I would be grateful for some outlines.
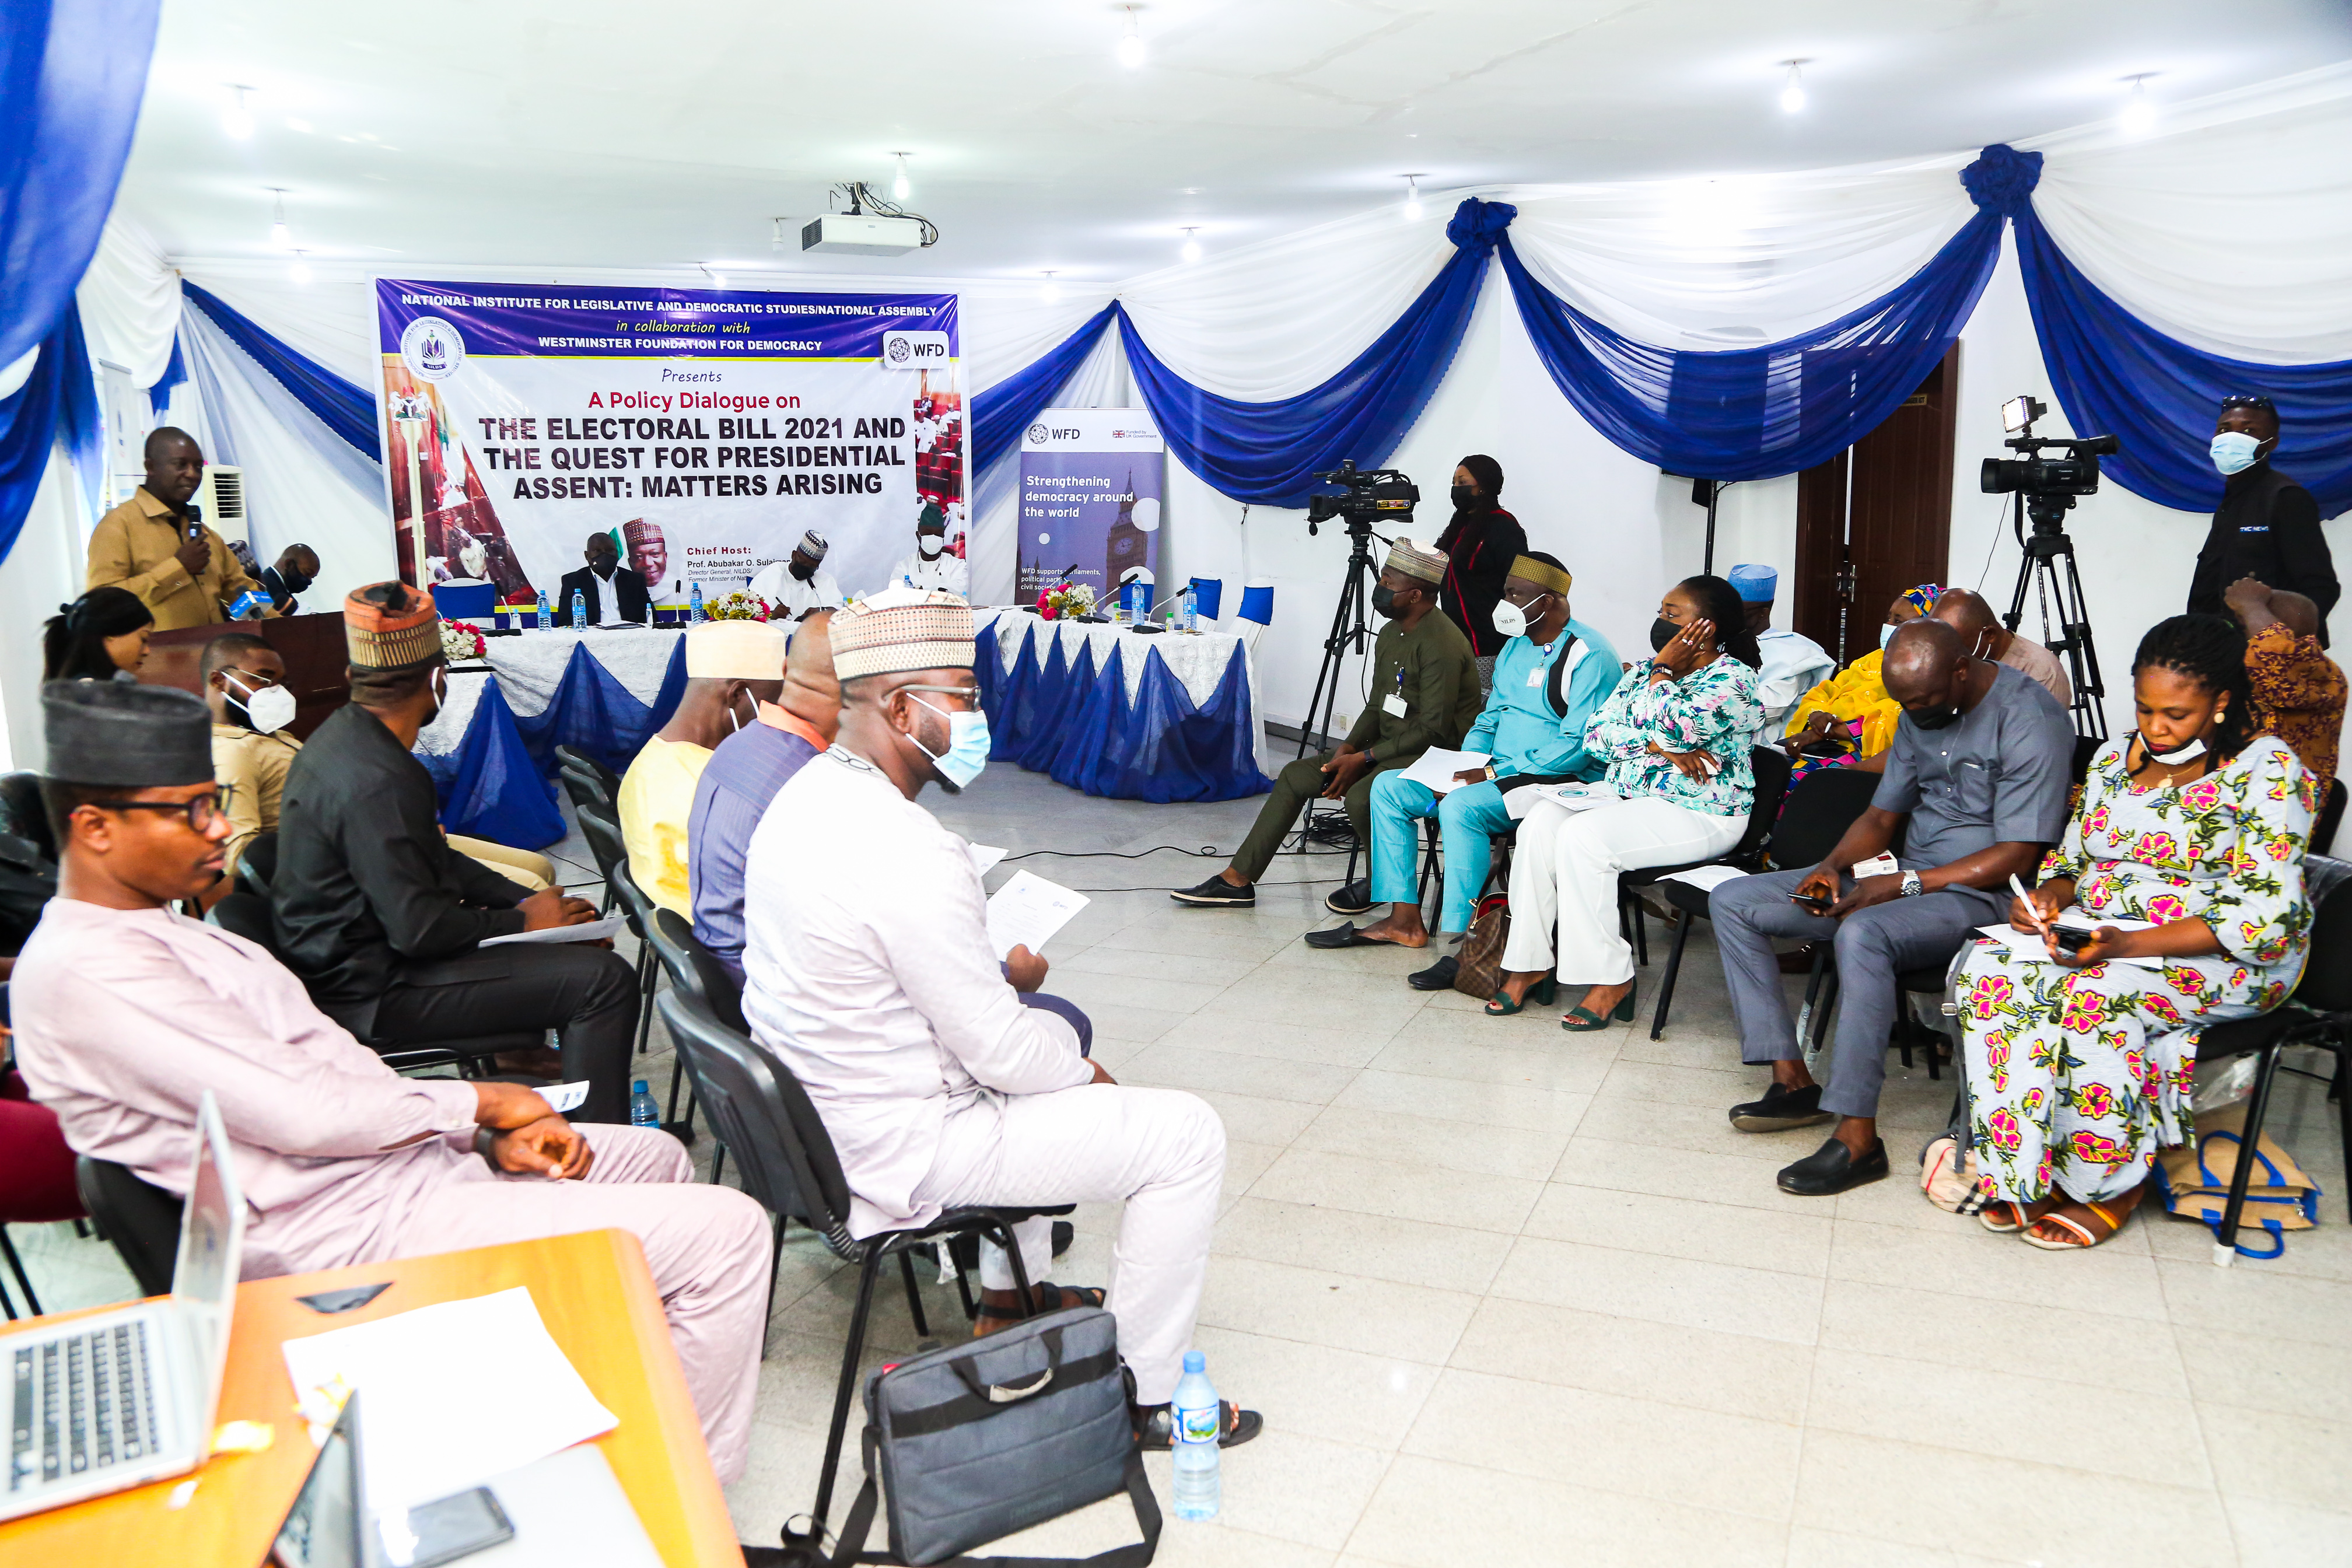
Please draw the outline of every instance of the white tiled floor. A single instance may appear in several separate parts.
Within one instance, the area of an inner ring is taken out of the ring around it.
[[[1282,858],[1252,912],[1178,908],[1164,894],[1223,863],[1163,853],[1135,860],[1037,858],[1018,862],[1074,888],[1103,890],[1051,947],[1052,988],[1089,1010],[1099,1058],[1125,1081],[1189,1088],[1216,1105],[1232,1140],[1227,1181],[1197,1339],[1223,1391],[1265,1413],[1265,1436],[1224,1458],[1224,1512],[1214,1525],[1168,1524],[1160,1561],[1229,1568],[1548,1563],[1853,1564],[2352,1563],[2352,1241],[2331,1107],[2309,1079],[2286,1079],[2273,1128],[2327,1190],[2319,1228],[2290,1237],[2284,1258],[2215,1269],[2203,1227],[2154,1218],[2088,1255],[2044,1255],[1928,1206],[1903,1169],[1947,1113],[1952,1085],[1891,1063],[1884,1121],[1897,1175],[1829,1201],[1783,1196],[1772,1174],[1819,1140],[1738,1134],[1723,1113],[1763,1081],[1738,1066],[1718,966],[1704,927],[1695,935],[1665,1039],[1646,1038],[1657,965],[1644,972],[1641,1025],[1571,1037],[1551,1009],[1489,1020],[1472,998],[1406,988],[1416,954],[1307,950],[1339,858]],[[751,1472],[729,1492],[743,1539],[764,1542],[811,1503],[854,1279],[803,1231],[787,1245]],[[925,802],[975,840],[1027,850],[1234,847],[1257,804],[1162,807],[1091,800],[1001,763],[962,797]],[[1083,1554],[1132,1538],[1123,1502],[1110,1502],[999,1545],[1000,1552]],[[111,1259],[63,1227],[16,1227],[38,1279],[100,1289]],[[1083,1208],[1062,1281],[1102,1283],[1117,1213]],[[898,1360],[918,1344],[901,1296],[881,1293],[872,1360]],[[961,1321],[949,1287],[925,1291],[934,1330]],[[663,1089],[667,1057],[645,1058]]]

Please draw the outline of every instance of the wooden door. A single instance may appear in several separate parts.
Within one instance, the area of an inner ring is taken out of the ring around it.
[[[1908,399],[1848,450],[1800,474],[1794,629],[1818,642],[1843,665],[1876,647],[1886,605],[1900,593],[1921,583],[1943,583],[1947,573],[1956,423],[1957,343]]]

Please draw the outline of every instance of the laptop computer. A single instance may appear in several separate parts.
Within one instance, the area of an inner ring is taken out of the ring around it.
[[[10,1447],[5,1487],[0,1487],[0,1521],[191,1471],[205,1458],[215,1421],[238,1278],[245,1215],[226,1129],[211,1092],[200,1100],[194,1156],[170,1297],[0,1335],[0,1360],[8,1378]]]

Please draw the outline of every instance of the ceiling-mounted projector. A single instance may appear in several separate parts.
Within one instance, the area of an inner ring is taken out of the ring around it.
[[[856,214],[829,214],[811,219],[802,227],[802,250],[870,256],[898,256],[924,246],[926,224],[917,218]]]

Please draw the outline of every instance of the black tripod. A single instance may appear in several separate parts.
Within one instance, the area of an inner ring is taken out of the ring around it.
[[[1302,731],[1297,756],[1303,759],[1331,745],[1329,731],[1346,659],[1351,654],[1360,658],[1374,637],[1370,613],[1370,584],[1377,582],[1379,571],[1371,556],[1370,542],[1377,538],[1367,522],[1346,518],[1351,550]],[[1342,829],[1328,820],[1333,814],[1309,805],[1303,823],[1299,847],[1302,851],[1314,839],[1339,842]]]
[[[2078,736],[2104,741],[2107,736],[2099,666],[2072,542],[2062,527],[2063,515],[2075,505],[2073,494],[2021,494],[2013,524],[2023,552],[2005,626],[2013,634],[2021,621],[2030,583],[2037,592],[2045,647],[2065,659],[2073,692],[2072,714]],[[2061,637],[2049,637],[2051,599],[2053,592],[2058,599]],[[2029,514],[2032,524],[2030,535],[2025,525]]]

